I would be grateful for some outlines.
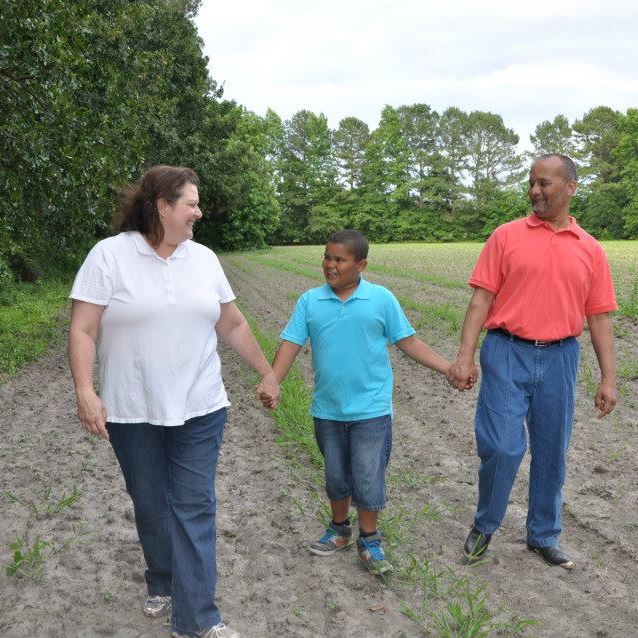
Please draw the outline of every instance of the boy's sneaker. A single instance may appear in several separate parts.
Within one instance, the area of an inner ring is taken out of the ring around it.
[[[174,630],[171,634],[171,638],[240,638],[240,634],[223,623],[220,623],[207,630],[193,634],[180,634]]]
[[[357,543],[358,554],[360,560],[372,574],[379,575],[391,572],[393,568],[389,561],[386,558],[381,543],[381,535],[378,531],[373,534],[366,537],[359,536]]]
[[[331,522],[323,536],[309,547],[309,551],[314,554],[320,556],[328,556],[333,554],[338,550],[349,547],[353,543],[352,536],[352,528],[349,523],[342,525],[337,525]]]
[[[172,610],[172,601],[170,596],[149,596],[146,600],[143,606],[143,611],[144,615],[150,618],[154,618],[170,614]]]

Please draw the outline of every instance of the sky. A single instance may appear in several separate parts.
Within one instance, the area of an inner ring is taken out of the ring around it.
[[[375,129],[384,105],[427,103],[439,113],[449,107],[496,112],[521,138],[521,147],[529,147],[529,136],[540,122],[564,113],[572,123],[592,108],[603,104],[622,111],[638,105],[638,0],[535,0],[524,2],[517,0],[340,0],[204,0],[196,22],[213,79],[224,86],[224,95],[262,116],[269,107],[285,120],[303,108],[326,115],[333,129],[343,117],[356,116]]]

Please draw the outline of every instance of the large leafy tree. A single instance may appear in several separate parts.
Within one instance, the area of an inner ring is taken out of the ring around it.
[[[360,119],[353,117],[347,117],[340,120],[338,128],[333,132],[334,155],[337,161],[339,180],[341,184],[352,190],[360,187],[365,156],[365,151],[370,139],[370,133],[368,125]]]
[[[588,111],[581,119],[574,122],[573,126],[580,153],[585,166],[586,177],[605,183],[618,181],[620,167],[614,153],[614,149],[618,146],[623,117],[622,113],[605,106],[599,106]]]
[[[332,148],[331,134],[326,117],[322,114],[317,115],[305,109],[296,113],[284,123],[284,132],[280,153],[279,176],[279,191],[281,203],[281,221],[277,237],[284,242],[304,241],[313,207],[326,205],[336,191],[336,170]]]
[[[415,104],[407,106],[402,106],[397,109],[397,113],[401,126],[401,130],[407,149],[409,183],[408,188],[417,195],[417,207],[421,208],[425,205],[426,191],[428,187],[427,181],[435,159],[438,154],[437,141],[437,127],[439,115],[426,104]]]
[[[559,114],[552,120],[545,120],[536,126],[534,134],[530,136],[530,140],[534,147],[533,156],[550,153],[558,153],[567,155],[573,159],[576,154],[576,146],[572,128],[567,118],[563,115]]]
[[[484,182],[493,183],[509,183],[516,176],[521,164],[521,158],[517,153],[516,146],[519,141],[518,135],[511,129],[506,127],[501,116],[490,112],[474,111],[469,114],[467,122],[467,151],[465,164],[470,180],[471,188],[470,192],[476,196],[481,189]]]
[[[95,0],[23,2],[0,0],[0,145],[0,181],[3,185],[3,197],[0,201],[0,270],[6,275],[8,268],[26,278],[56,268],[64,269],[79,259],[93,241],[110,233],[116,190],[156,163],[188,164],[202,177],[201,199],[208,212],[199,229],[211,244],[226,247],[264,244],[271,239],[278,213],[270,170],[267,165],[262,123],[228,101],[223,101],[221,91],[210,77],[192,17],[199,7],[199,0]],[[220,229],[227,222],[226,233]]]

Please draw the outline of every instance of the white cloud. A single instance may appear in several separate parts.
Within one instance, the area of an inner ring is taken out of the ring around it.
[[[302,108],[325,113],[334,127],[342,117],[354,115],[376,127],[383,106],[426,102],[439,111],[454,105],[466,110],[488,110],[501,114],[507,124],[526,140],[537,124],[562,112],[572,120],[602,103],[621,110],[638,105],[638,3],[633,0],[611,0],[605,3],[589,0],[537,0],[533,3],[499,0],[435,2],[431,0],[358,0],[312,3],[295,0],[239,0],[235,2],[204,0],[197,23],[209,57],[212,77],[225,84],[225,96],[260,114],[270,107],[285,119]]]

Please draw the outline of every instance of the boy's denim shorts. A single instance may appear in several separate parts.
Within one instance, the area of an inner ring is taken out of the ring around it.
[[[390,456],[392,444],[392,421],[391,414],[375,418],[349,422],[323,419],[314,416],[315,437],[325,461],[325,472],[326,490],[329,500],[339,500],[351,497],[353,506],[365,510],[378,511],[384,508],[386,503],[386,489],[385,472]]]

